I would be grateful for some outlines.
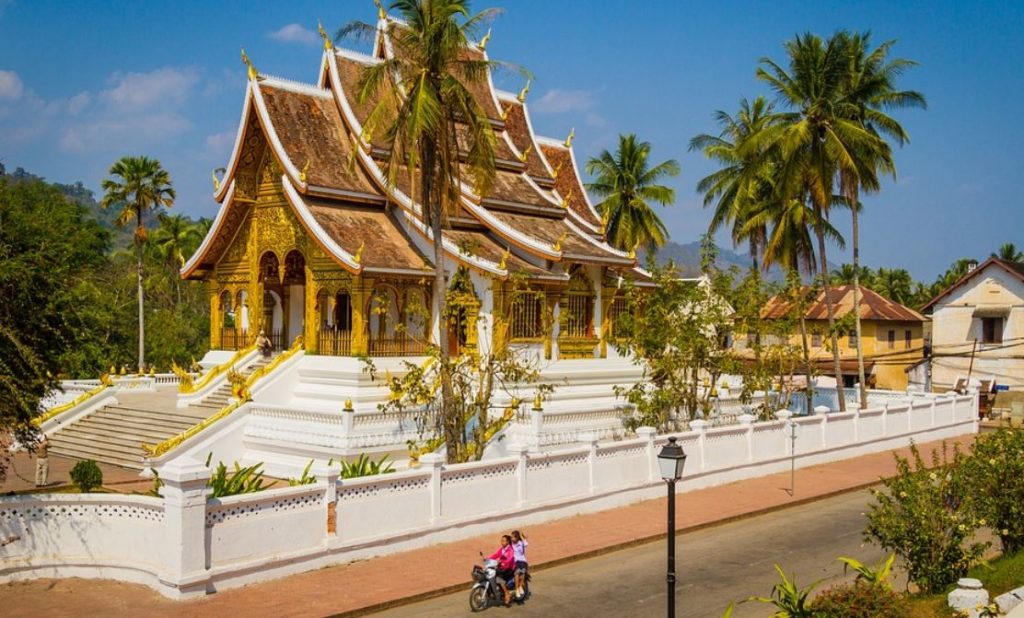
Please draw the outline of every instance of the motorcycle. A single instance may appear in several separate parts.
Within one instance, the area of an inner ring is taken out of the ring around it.
[[[497,580],[497,561],[492,559],[486,559],[482,566],[475,564],[472,571],[473,585],[470,592],[469,604],[472,612],[479,612],[491,606],[504,606],[503,594]],[[515,582],[514,575],[505,582],[508,589],[513,592],[513,598],[516,603],[522,604],[530,596],[529,583],[531,578],[528,571],[523,580],[524,594],[520,597],[515,596]]]

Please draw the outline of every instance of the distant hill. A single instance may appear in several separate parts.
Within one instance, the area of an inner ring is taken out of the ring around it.
[[[679,270],[682,276],[693,277],[701,275],[701,249],[699,241],[682,244],[671,241],[659,249],[656,255],[656,261],[661,266],[672,260]],[[747,254],[740,254],[722,247],[718,247],[718,258],[715,265],[722,270],[728,270],[735,266],[742,272],[750,268],[751,260]],[[769,281],[781,281],[785,279],[781,270],[773,266],[764,277]]]

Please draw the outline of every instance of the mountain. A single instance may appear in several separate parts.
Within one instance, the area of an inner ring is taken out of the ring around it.
[[[663,265],[672,260],[679,270],[681,275],[687,277],[693,277],[701,275],[701,245],[699,241],[683,244],[670,241],[658,250],[656,256],[656,261],[659,265]],[[740,254],[724,247],[717,247],[718,255],[716,266],[721,270],[728,270],[734,266],[742,272],[748,270],[752,264],[748,254]],[[778,267],[772,267],[765,275],[765,279],[771,281],[784,281],[784,275]]]

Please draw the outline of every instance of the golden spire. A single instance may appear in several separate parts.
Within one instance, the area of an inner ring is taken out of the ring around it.
[[[307,174],[311,163],[311,159],[307,159],[306,163],[301,170],[299,174],[299,179],[301,183],[306,184],[307,180]]]
[[[361,243],[353,257],[355,263],[361,264],[362,254],[365,247],[365,242],[361,242]]]
[[[247,55],[243,46],[241,49],[241,58],[243,62],[247,67],[248,74],[248,78],[250,81],[254,81],[258,78],[258,73],[254,66]]]
[[[526,148],[518,157],[521,162],[526,162],[530,152],[533,148],[533,144],[531,142]]]
[[[562,248],[562,244],[568,236],[568,232],[564,232],[556,241],[553,246],[553,250],[556,252],[561,252]]]
[[[374,0],[374,3],[378,9],[378,19],[382,20],[386,19],[387,14],[385,9],[381,1],[382,0]]]
[[[507,260],[510,256],[511,250],[510,252],[510,247],[507,247],[505,252],[504,252],[498,265],[499,268],[503,270],[507,269]]]
[[[344,406],[343,410],[345,411],[352,412],[353,410],[353,406],[351,398],[347,398],[344,403]]]
[[[486,47],[491,37],[491,29],[489,29],[485,35],[481,40],[478,45],[479,49],[482,51],[486,50]]]
[[[564,143],[565,148],[570,148],[574,139],[575,135],[574,128],[572,128]]]
[[[318,31],[323,41],[324,51],[331,51],[334,47],[333,41],[324,28],[321,22],[318,19]]]
[[[526,96],[530,89],[531,85],[531,81],[532,80],[528,79],[525,85],[522,89],[517,96],[517,100],[521,103],[524,103]]]
[[[215,193],[220,190],[221,186],[221,182],[216,175],[216,169],[211,170],[211,176],[213,183]]]

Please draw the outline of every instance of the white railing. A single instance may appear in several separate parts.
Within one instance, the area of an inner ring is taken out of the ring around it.
[[[0,581],[18,578],[77,575],[115,578],[149,584],[169,596],[180,598],[333,564],[507,528],[512,517],[518,526],[616,506],[663,495],[656,454],[669,437],[641,427],[637,438],[602,444],[594,434],[580,436],[585,443],[553,452],[541,452],[522,445],[509,457],[447,466],[438,454],[423,455],[419,469],[365,478],[338,481],[338,467],[314,466],[317,483],[207,501],[209,469],[186,456],[173,460],[160,469],[163,499],[127,496],[25,496],[0,499]],[[792,459],[797,468],[904,446],[912,439],[923,443],[977,431],[976,396],[930,398],[840,414],[821,414],[763,422],[744,415],[738,425],[712,428],[704,421],[692,421],[692,430],[675,434],[688,456],[680,488],[684,491],[787,470]],[[262,406],[253,415],[291,415],[290,420],[304,420],[294,411]],[[790,442],[791,422],[797,424],[797,443]]]

